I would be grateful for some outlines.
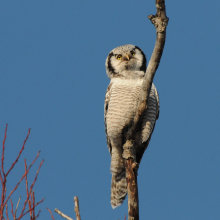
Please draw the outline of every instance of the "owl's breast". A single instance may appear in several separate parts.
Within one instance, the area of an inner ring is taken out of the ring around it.
[[[107,129],[108,137],[117,144],[120,144],[121,141],[123,128],[129,124],[133,118],[134,117],[138,99],[141,90],[142,80],[132,79],[125,79],[120,79],[114,80],[111,90],[110,98],[108,106],[107,118],[106,123],[107,121]]]

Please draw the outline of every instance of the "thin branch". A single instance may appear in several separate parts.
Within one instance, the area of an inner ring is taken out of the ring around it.
[[[81,220],[79,209],[79,203],[78,198],[76,195],[74,198],[75,210],[74,210],[76,213],[76,220]]]
[[[8,205],[6,203],[6,212],[7,220],[9,220],[8,213]]]
[[[6,139],[7,135],[5,134],[7,134],[7,130],[8,124],[6,124],[5,133],[3,143],[2,153],[1,166],[2,171],[3,175],[4,176],[5,176],[4,169],[4,158],[5,144]]]
[[[20,196],[16,206],[15,213],[15,217],[16,219],[16,215],[18,207],[20,202],[21,196]]]
[[[34,220],[35,220],[39,217],[41,210],[39,210],[37,215]]]
[[[32,204],[34,208],[35,202],[35,194],[33,190],[32,197]],[[33,209],[32,216],[33,217],[35,217],[35,209]]]
[[[31,164],[28,169],[26,173],[24,173],[20,180],[15,187],[11,192],[8,197],[4,203],[3,207],[4,205],[5,207],[5,205],[8,201],[11,196],[18,187],[22,180],[24,179],[25,175],[27,175],[31,167],[36,160],[39,156],[39,152],[41,151],[39,151],[36,157]]]
[[[17,218],[15,219],[18,220],[19,220],[28,213],[34,209],[35,209],[36,206],[43,202],[45,198],[42,199],[42,200],[34,205],[35,206],[30,209],[32,210],[29,210],[23,214],[21,215]]]
[[[3,142],[3,148],[2,153],[1,166],[2,172],[4,179],[3,181],[1,176],[2,188],[1,206],[0,214],[3,216],[4,208],[7,203],[9,199],[13,193],[18,187],[21,181],[22,181],[26,174],[24,174],[13,190],[11,192],[6,200],[5,202],[6,192],[6,178],[7,176],[13,168],[17,162],[20,156],[24,149],[25,144],[28,138],[30,133],[30,129],[29,128],[27,136],[24,142],[21,150],[20,151],[18,156],[12,165],[9,169],[5,175],[4,170],[4,158],[5,144],[7,131],[7,127],[8,125],[6,124],[5,134]]]
[[[30,195],[32,192],[33,187],[37,179],[38,174],[42,165],[44,161],[45,160],[42,160],[37,171],[35,178],[30,188],[30,190],[25,201],[22,211],[19,218],[22,218],[20,217],[24,216],[23,212],[24,212],[26,205],[29,200]],[[29,212],[30,211],[34,208],[32,207],[33,208],[28,211]],[[44,200],[43,198],[42,202]],[[26,211],[25,215],[26,214],[27,213]]]
[[[3,180],[2,175],[0,170],[0,179],[2,184],[3,184]]]
[[[30,211],[31,209],[31,200],[30,202],[29,197],[28,184],[27,175],[25,175],[25,180],[26,190],[28,202],[29,208]],[[25,173],[27,173],[27,168],[26,159],[24,159],[25,163]],[[30,217],[32,217],[32,212],[30,212]]]
[[[24,141],[23,145],[15,161],[10,168],[6,174],[6,177],[8,175],[18,161],[18,160],[20,157],[20,156],[24,149],[25,145],[26,142],[29,136],[31,128],[30,130],[29,128],[28,133],[25,140]]]
[[[13,210],[13,203],[10,197],[11,207],[11,211],[13,218],[14,220],[15,218],[15,216]]]
[[[48,208],[46,209],[50,212],[51,216],[52,219],[55,220],[53,215],[50,209]]]
[[[6,124],[5,133],[3,143],[2,152],[1,165],[1,169],[0,176],[2,187],[1,203],[0,214],[0,219],[4,218],[3,216],[4,208],[5,206],[3,205],[4,203],[5,198],[6,194],[6,178],[4,170],[4,157],[5,147],[5,143],[7,135],[6,136],[7,132],[7,128],[8,124]],[[1,174],[2,171],[2,176]]]
[[[7,220],[9,220],[8,213],[8,200],[10,199],[12,211],[11,212],[14,220],[19,220],[25,215],[30,212],[30,216],[31,220],[35,220],[39,217],[40,211],[39,211],[37,216],[35,216],[35,208],[38,204],[42,203],[44,199],[43,199],[35,205],[35,194],[33,190],[33,188],[35,184],[41,167],[44,161],[42,160],[36,173],[35,178],[33,182],[30,187],[30,190],[28,190],[28,186],[27,175],[29,173],[30,169],[35,162],[38,157],[39,157],[40,151],[39,151],[37,155],[30,165],[27,170],[26,158],[25,161],[25,172],[22,176],[20,180],[16,185],[7,198],[6,200],[6,185],[7,179],[6,179],[8,175],[14,167],[15,165],[18,161],[24,149],[25,145],[30,133],[30,129],[29,128],[28,133],[20,151],[17,157],[5,175],[4,168],[4,161],[5,145],[7,130],[7,124],[6,126],[5,133],[3,143],[2,154],[1,163],[0,168],[1,166],[0,176],[2,187],[1,205],[0,210],[0,220],[5,219],[3,215],[4,211],[4,207],[6,207],[6,214]],[[13,203],[10,197],[11,197],[14,192],[18,187],[21,182],[25,177],[26,189],[27,197],[24,203],[24,205],[21,214],[18,218],[16,218],[16,214],[21,197],[19,199],[15,210],[15,214],[13,211]],[[26,207],[27,201],[29,206],[29,210],[28,211],[24,213],[24,211]]]
[[[30,189],[31,192],[32,190],[34,185],[37,179],[39,172],[44,161],[43,159],[40,164],[36,174],[35,177],[34,181],[31,186]]]
[[[56,208],[55,207],[55,212],[62,216],[64,218],[68,220],[73,220],[73,219],[63,213]]]

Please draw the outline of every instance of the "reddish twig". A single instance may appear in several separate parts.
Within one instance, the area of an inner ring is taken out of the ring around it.
[[[23,215],[26,205],[29,200],[30,195],[32,192],[33,187],[37,179],[38,174],[42,165],[44,161],[43,159],[40,164],[36,174],[35,177],[35,178],[30,188],[30,190],[25,201],[22,211],[19,218],[21,218]],[[34,208],[32,207],[33,208],[28,211],[28,212],[32,210]]]
[[[2,185],[3,183],[3,178],[2,180],[1,170],[0,173],[0,178]]]
[[[20,180],[15,187],[11,192],[6,200],[3,205],[4,207],[5,205],[8,201],[11,196],[18,187],[22,180],[24,179],[25,175],[27,175],[31,167],[36,160],[39,156],[39,152],[41,151],[39,151],[36,157],[31,164],[28,169],[26,173],[24,174],[23,175]]]
[[[6,124],[5,134],[4,136],[3,145],[2,154],[1,165],[2,175],[0,175],[0,177],[2,185],[2,190],[1,203],[0,216],[3,216],[4,208],[12,194],[17,188],[20,183],[23,179],[25,175],[25,174],[23,175],[21,179],[17,184],[13,190],[11,192],[6,200],[5,202],[6,192],[6,178],[15,165],[17,163],[20,156],[24,149],[25,144],[28,138],[30,133],[30,129],[29,128],[27,136],[24,142],[21,150],[20,151],[18,156],[5,175],[4,168],[4,161],[5,143],[7,135],[7,128],[8,124]]]
[[[6,212],[7,220],[9,220],[8,213],[8,205],[6,203]]]
[[[15,218],[15,216],[13,210],[13,203],[10,197],[11,207],[11,211],[13,218],[14,220]]]
[[[39,210],[37,215],[34,220],[38,218],[40,214],[41,210]]]
[[[48,208],[46,209],[50,212],[51,216],[52,219],[55,220],[53,215],[50,209]]]
[[[42,200],[34,205],[35,206],[30,209],[32,210],[29,210],[21,215],[17,218],[15,219],[18,220],[19,220],[28,213],[34,209],[35,209],[35,207],[44,201],[44,197]]]
[[[32,193],[32,204],[34,208],[35,203],[35,199],[34,190]],[[35,209],[33,209],[32,216],[33,217],[35,217]]]
[[[15,161],[10,168],[6,174],[6,177],[8,175],[18,161],[18,160],[20,157],[20,156],[24,149],[25,145],[26,142],[29,136],[31,128],[30,130],[29,128],[28,133],[26,139],[25,139],[22,147]]]
[[[39,172],[44,161],[43,159],[40,164],[36,174],[35,177],[34,181],[31,186],[30,189],[32,191],[34,185],[37,179]]]
[[[6,124],[5,133],[3,143],[2,153],[1,166],[2,171],[3,175],[4,176],[5,176],[4,169],[4,158],[5,144],[6,139],[7,135],[5,134],[7,134],[7,130],[8,124]]]
[[[1,164],[1,169],[2,175],[0,175],[1,182],[2,186],[1,204],[0,213],[0,219],[2,219],[2,216],[4,218],[3,216],[4,206],[3,206],[6,194],[6,179],[4,169],[4,157],[5,147],[5,143],[7,135],[6,136],[7,132],[7,128],[8,124],[6,124],[5,133],[3,143],[2,153]]]
[[[7,203],[10,198],[11,206],[11,212],[14,220],[19,220],[25,215],[29,212],[30,212],[30,214],[31,220],[35,220],[39,217],[40,211],[38,213],[36,217],[35,214],[35,208],[36,206],[44,201],[44,199],[43,199],[39,202],[35,204],[35,194],[33,190],[33,188],[35,184],[41,167],[44,161],[41,161],[34,180],[29,189],[28,188],[27,174],[29,173],[30,169],[37,159],[39,157],[40,151],[39,151],[37,155],[27,169],[26,158],[25,161],[25,172],[22,176],[20,180],[16,185],[9,195],[6,200],[6,187],[7,177],[18,161],[25,147],[25,145],[30,133],[30,129],[29,128],[28,133],[20,151],[17,157],[7,172],[5,173],[4,169],[4,165],[5,143],[7,135],[7,126],[9,125],[6,125],[4,138],[3,142],[2,155],[0,169],[1,167],[0,174],[0,178],[2,186],[1,204],[0,211],[0,220],[1,220],[5,219],[3,215],[4,211],[4,207],[6,207],[6,214],[7,220],[9,220],[8,213],[8,207]],[[20,197],[16,207],[15,212],[13,210],[13,203],[11,199],[11,197],[14,192],[18,187],[21,182],[25,177],[26,191],[27,197],[24,203],[24,205],[21,213],[19,217],[17,218],[16,219],[16,214],[18,206],[20,201]],[[29,206],[29,210],[24,213],[27,204],[27,202]]]
[[[25,177],[25,181],[26,185],[25,183],[26,187],[27,198],[28,200],[29,210],[31,210],[31,201],[29,199],[28,182],[27,179],[27,168],[26,159],[24,160],[25,162],[25,175],[26,173]],[[30,212],[30,217],[32,217],[32,212]]]

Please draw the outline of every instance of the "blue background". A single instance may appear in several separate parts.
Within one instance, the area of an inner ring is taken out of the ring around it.
[[[112,210],[110,203],[110,186],[111,182],[110,165],[110,156],[107,148],[104,129],[103,110],[105,92],[109,82],[105,72],[105,60],[109,52],[115,47],[130,43],[141,47],[149,60],[155,44],[155,29],[146,16],[156,12],[154,0],[99,1],[47,0],[42,1],[10,0],[0,2],[0,123],[0,134],[3,141],[5,125],[9,123],[5,154],[5,166],[7,170],[15,159],[30,128],[31,132],[25,150],[18,163],[9,176],[7,184],[7,195],[12,190],[24,171],[24,157],[29,165],[40,149],[40,158],[32,168],[28,178],[30,186],[41,159],[45,160],[34,188],[37,202],[45,196],[45,200],[36,210],[42,209],[39,219],[51,219],[46,207],[52,210],[56,208],[75,219],[73,196],[79,196],[81,219],[123,219],[127,211],[127,199],[121,207]],[[161,111],[150,145],[145,154],[140,166],[138,179],[140,210],[140,219],[175,220],[191,219],[195,220],[220,219],[220,164],[219,99],[220,63],[219,59],[220,19],[219,14],[220,2],[216,0],[210,1],[172,1],[166,0],[167,15],[170,19],[167,31],[167,38],[162,59],[154,80],[160,96]],[[12,198],[15,205],[21,194],[23,203],[25,196],[25,184],[23,181]],[[63,218],[54,213],[55,220]],[[27,215],[24,219],[30,219]]]

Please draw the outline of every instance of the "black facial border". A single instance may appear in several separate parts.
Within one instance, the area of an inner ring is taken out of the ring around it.
[[[135,48],[140,50],[141,54],[143,55],[143,59],[142,66],[140,68],[141,71],[146,72],[146,69],[147,65],[146,67],[147,63],[146,56],[145,55],[141,49],[137,46],[135,46]]]

